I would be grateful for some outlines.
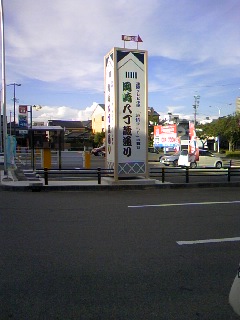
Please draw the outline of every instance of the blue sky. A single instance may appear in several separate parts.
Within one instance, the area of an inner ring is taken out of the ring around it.
[[[114,47],[123,47],[121,35],[140,35],[144,43],[139,43],[139,49],[148,50],[149,105],[163,116],[170,112],[193,120],[194,95],[200,96],[197,118],[217,117],[220,109],[221,116],[234,113],[236,98],[240,96],[240,4],[239,0],[120,0],[116,1],[102,0],[56,0],[52,1],[46,0],[37,1],[29,0],[3,0],[5,19],[6,73],[6,83],[21,83],[21,87],[16,87],[16,97],[20,104],[41,105],[43,109],[33,114],[34,121],[46,121],[50,119],[77,120],[87,120],[91,115],[94,102],[104,103],[104,56]],[[13,86],[7,86],[7,115],[13,110]],[[127,48],[136,48],[136,43],[125,42]]]

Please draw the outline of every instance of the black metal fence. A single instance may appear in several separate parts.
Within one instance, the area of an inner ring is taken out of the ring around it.
[[[45,185],[48,185],[49,179],[49,178],[54,179],[54,178],[60,180],[66,180],[70,181],[74,179],[74,180],[93,179],[97,179],[99,185],[102,181],[102,177],[111,176],[114,174],[114,171],[110,169],[104,169],[100,168],[92,169],[65,169],[61,170],[55,169],[49,169],[45,168],[43,169],[38,169],[35,171],[38,176],[43,176]]]
[[[211,169],[203,169],[205,168],[194,169],[174,167],[175,168],[165,167],[149,167],[149,178],[158,180],[162,183],[170,182],[171,183],[183,183],[212,181],[217,180],[223,182],[229,182],[234,180],[232,179],[236,179],[240,181],[240,167],[230,167],[220,169],[213,168]],[[102,183],[102,177],[113,177],[114,171],[110,169],[94,168],[96,169],[66,169],[62,170],[54,169],[49,169],[45,168],[36,170],[36,174],[43,178],[45,185],[48,185],[50,179],[55,180],[80,181],[85,179],[90,180],[97,180],[98,185]]]
[[[166,168],[164,167],[162,168],[150,168],[149,173],[149,177],[159,180],[163,183],[168,182],[177,183],[182,182],[184,183],[208,181],[219,180],[223,182],[228,182],[232,181],[233,177],[237,177],[240,181],[240,167],[236,168],[230,167],[223,169],[215,169],[217,168],[207,169],[203,168],[199,169],[180,168],[174,167],[176,168]]]

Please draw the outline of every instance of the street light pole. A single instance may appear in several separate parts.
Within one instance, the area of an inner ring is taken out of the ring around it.
[[[2,114],[2,102],[1,100],[0,102],[0,152],[4,151],[3,150],[2,135],[2,127],[3,123]],[[2,101],[2,89],[1,91],[1,99]]]
[[[9,135],[11,136],[12,135],[11,130],[11,124],[12,118],[11,120],[12,116],[12,112],[10,110],[10,122]]]
[[[4,17],[3,0],[0,0],[0,5],[1,5],[0,9],[1,21],[1,39],[2,49],[1,47],[2,55],[2,88],[1,93],[2,101],[1,101],[3,112],[3,134],[4,154],[4,173],[7,177],[8,176],[7,157],[7,130],[6,110],[6,90],[5,71],[5,40],[4,21]]]
[[[21,84],[15,83],[11,83],[13,84],[9,84],[8,86],[12,86],[10,85],[14,86],[14,98],[13,97],[14,105],[14,134],[16,138],[16,89],[15,87],[17,86],[21,86]]]
[[[30,109],[30,111],[28,111],[30,114],[30,127],[32,130],[33,124],[33,109],[34,107],[36,111],[40,111],[38,110],[42,109],[42,106],[38,105],[29,105]]]
[[[218,111],[219,119],[221,114],[221,109],[219,107],[215,106],[218,110]],[[208,106],[211,108],[212,108],[212,106]]]
[[[33,119],[32,108],[32,104],[30,107],[30,113],[31,119],[30,117],[31,125],[31,130],[33,126]]]
[[[196,121],[197,123],[196,119],[197,113],[197,108],[199,107],[199,103],[200,97],[199,95],[194,95],[195,100],[195,104],[193,105],[194,111],[194,127],[196,127]]]

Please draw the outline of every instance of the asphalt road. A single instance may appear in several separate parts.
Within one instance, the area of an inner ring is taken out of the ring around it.
[[[238,188],[218,188],[216,189],[160,190],[92,192],[0,192],[0,247],[1,251],[0,268],[1,298],[0,319],[79,319],[150,320],[154,319],[175,320],[190,320],[194,319],[209,320],[229,320],[240,319],[233,312],[228,303],[228,294],[239,263],[240,242],[235,238],[240,236],[240,197]],[[188,241],[204,240],[205,243],[188,243]],[[210,239],[221,239],[217,243]],[[233,242],[225,240],[232,237]]]

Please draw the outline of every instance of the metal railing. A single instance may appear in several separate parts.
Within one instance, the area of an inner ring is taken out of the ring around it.
[[[200,177],[206,180],[207,179],[211,178],[211,183],[213,178],[221,178],[223,177],[225,181],[229,182],[231,181],[233,177],[238,177],[240,181],[240,167],[230,167],[223,169],[215,169],[217,168],[207,169],[203,168],[199,169],[181,168],[181,169],[176,167],[174,168],[169,168],[161,167],[163,168],[158,167],[160,168],[150,168],[149,171],[149,177],[151,178],[155,178],[159,180],[163,183],[172,179],[178,177],[178,181],[180,177],[181,179],[182,177],[184,183],[188,183],[192,182],[192,178],[195,177]]]
[[[232,181],[233,177],[238,177],[240,182],[240,167],[230,167],[223,169],[218,169],[214,168],[210,169],[200,169],[178,168],[179,167],[171,168],[159,167],[149,168],[149,178],[153,178],[162,182],[163,183],[169,182],[174,183],[179,183],[179,180],[182,179],[184,183],[196,182],[193,177],[199,178],[197,182],[209,180],[212,182],[214,178],[220,178],[224,183],[224,181],[228,182]],[[36,169],[36,174],[44,179],[44,184],[48,186],[50,178],[53,180],[56,178],[59,180],[65,180],[70,181],[74,180],[77,181],[85,179],[92,179],[97,180],[98,184],[102,184],[102,177],[113,177],[114,171],[110,169],[94,168],[96,169],[65,169],[61,170],[55,169],[46,169]]]
[[[55,169],[48,169],[46,168],[42,169],[38,169],[35,171],[37,175],[42,176],[43,176],[45,185],[48,185],[49,179],[49,177],[57,176],[61,176],[61,180],[64,179],[64,175],[67,179],[68,180],[73,180],[71,179],[74,178],[74,180],[84,178],[92,178],[97,179],[99,185],[100,184],[102,183],[102,177],[104,177],[109,176],[107,177],[113,176],[114,172],[113,170],[109,169],[103,169],[99,167],[100,168],[92,169],[65,169],[61,170]],[[70,177],[68,176],[72,177],[73,178],[68,178]]]

